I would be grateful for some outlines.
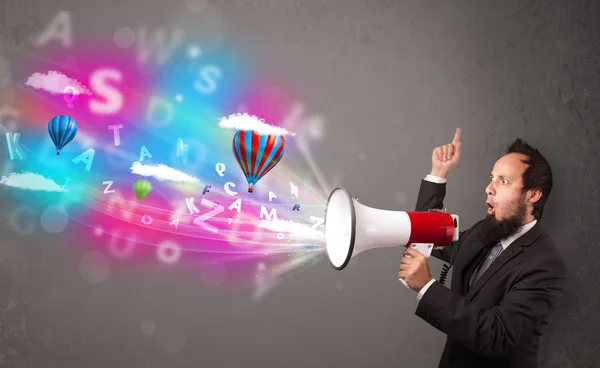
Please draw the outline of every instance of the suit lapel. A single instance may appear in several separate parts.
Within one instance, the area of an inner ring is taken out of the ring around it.
[[[517,255],[522,252],[522,245],[515,242],[511,245],[499,255],[489,267],[472,286],[468,291],[466,295],[466,299],[472,299],[476,293],[480,290],[482,286],[486,284],[489,279],[506,263]]]
[[[504,265],[523,251],[523,248],[529,246],[534,240],[538,238],[541,233],[541,229],[538,223],[526,233],[518,238],[501,253],[481,276],[472,286],[465,296],[467,299],[471,300],[484,284],[485,285],[492,276],[501,269]],[[468,279],[462,281],[468,285]]]

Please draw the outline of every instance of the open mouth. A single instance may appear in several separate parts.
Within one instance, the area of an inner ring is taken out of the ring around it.
[[[486,202],[487,208],[488,206],[487,211],[488,215],[493,215],[495,210],[494,211],[494,207],[488,202]]]

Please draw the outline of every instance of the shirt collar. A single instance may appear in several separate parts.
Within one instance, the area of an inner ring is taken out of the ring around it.
[[[520,227],[518,231],[514,234],[504,239],[501,239],[501,243],[504,251],[505,250],[506,250],[509,245],[521,236],[530,230],[537,222],[538,221],[534,219],[534,220]]]

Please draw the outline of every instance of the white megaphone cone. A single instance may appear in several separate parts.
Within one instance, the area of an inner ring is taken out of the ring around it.
[[[410,246],[415,248],[428,258],[434,246],[447,246],[453,241],[459,240],[458,217],[439,210],[431,211],[394,211],[375,209],[364,205],[353,199],[345,188],[340,186],[334,189],[328,198],[325,216],[325,239],[327,253],[331,264],[335,269],[340,270],[346,267],[351,258],[366,250],[379,247],[402,246]],[[405,280],[400,280],[407,286]]]

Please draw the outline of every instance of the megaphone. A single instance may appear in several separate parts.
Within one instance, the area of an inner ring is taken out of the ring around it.
[[[325,212],[325,234],[326,250],[330,263],[334,269],[341,270],[345,268],[353,257],[369,249],[394,246],[410,246],[416,249],[425,256],[430,257],[433,247],[447,246],[453,241],[459,240],[459,217],[444,210],[414,211],[394,211],[371,208],[360,203],[357,198],[352,198],[346,188],[338,185],[329,195]],[[407,286],[405,280],[399,279]]]

